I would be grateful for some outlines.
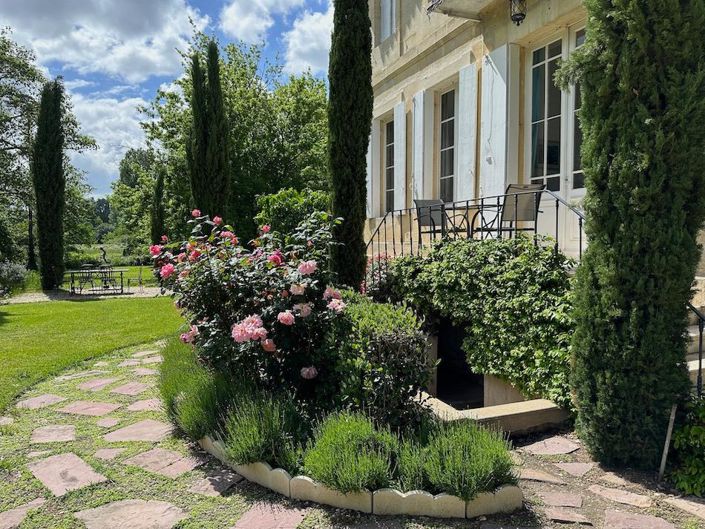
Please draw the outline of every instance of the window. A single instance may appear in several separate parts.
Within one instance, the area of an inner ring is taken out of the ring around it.
[[[394,182],[395,178],[394,171],[394,122],[391,121],[386,124],[385,128],[384,147],[385,145],[384,154],[385,186],[385,211],[389,212],[394,210]]]
[[[395,20],[395,6],[396,0],[380,0],[380,42],[385,40],[394,34]]]
[[[440,199],[447,203],[453,202],[454,198],[455,151],[455,128],[456,124],[455,113],[455,90],[441,94],[440,118]]]
[[[573,89],[573,113],[572,117],[573,121],[573,147],[572,174],[572,186],[574,190],[584,188],[584,174],[582,170],[582,166],[580,152],[583,138],[578,117],[578,112],[581,105],[581,93],[579,83]],[[580,29],[575,34],[574,45],[576,49],[583,45],[585,41],[585,29]]]
[[[532,183],[544,183],[550,191],[560,191],[561,172],[562,132],[561,127],[562,93],[559,87],[555,85],[554,76],[558,68],[559,61],[562,57],[563,45],[562,40],[557,40],[545,46],[533,51],[531,71],[531,146],[530,175]]]

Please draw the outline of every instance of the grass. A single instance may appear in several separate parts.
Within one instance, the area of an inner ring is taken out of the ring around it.
[[[137,282],[141,270],[143,286],[148,287],[154,287],[158,286],[158,282],[152,272],[152,267],[146,266],[115,266],[115,269],[124,270],[124,283],[125,289],[127,289],[128,279],[131,280],[131,292],[137,288]],[[29,272],[23,285],[13,290],[13,295],[25,293],[33,293],[42,291],[39,273],[35,271]],[[68,283],[64,283],[61,288],[68,289]],[[68,281],[68,275],[66,280]]]
[[[157,339],[175,333],[183,322],[169,298],[140,298],[136,299],[108,299],[93,301],[60,301],[0,306],[0,378],[0,410],[4,409],[12,399],[37,382],[82,360],[99,356],[120,348]]]

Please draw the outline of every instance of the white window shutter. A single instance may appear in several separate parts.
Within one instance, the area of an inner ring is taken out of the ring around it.
[[[475,173],[477,130],[477,100],[478,96],[477,85],[478,81],[476,64],[474,63],[461,69],[459,73],[458,106],[458,162],[457,187],[457,201],[465,201],[475,198]]]
[[[480,169],[480,196],[491,196],[503,194],[505,187],[506,165],[507,130],[507,57],[508,47],[505,45],[497,48],[484,57],[482,80]]]
[[[432,198],[433,190],[433,144],[434,122],[434,112],[433,91],[426,90],[416,94],[413,99],[413,168],[412,172],[413,184],[413,199],[425,199]]]
[[[380,175],[381,165],[381,124],[379,119],[372,120],[372,127],[370,143],[370,147],[368,155],[371,163],[371,170],[369,174],[371,185],[368,189],[369,204],[368,209],[368,215],[372,218],[379,217],[382,207],[380,195],[381,185]]]
[[[366,158],[366,210],[367,218],[373,218],[373,196],[372,163],[372,134],[369,135],[368,148]]]
[[[394,209],[405,209],[406,207],[406,111],[404,102],[399,102],[394,109]]]

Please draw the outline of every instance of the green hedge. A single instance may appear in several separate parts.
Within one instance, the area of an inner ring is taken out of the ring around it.
[[[457,240],[438,244],[427,256],[396,259],[390,265],[390,288],[395,299],[406,301],[431,322],[444,317],[465,331],[463,346],[470,368],[477,373],[493,375],[508,381],[526,396],[547,398],[564,407],[571,406],[569,385],[570,337],[574,327],[569,276],[570,260],[560,253],[556,254],[550,241],[540,240],[536,246],[530,238],[521,237],[514,239],[490,240]]]
[[[316,212],[330,210],[330,194],[321,191],[288,189],[283,189],[276,193],[257,197],[257,204],[258,212],[254,219],[259,226],[268,225],[275,231],[284,234],[293,232],[297,226]]]

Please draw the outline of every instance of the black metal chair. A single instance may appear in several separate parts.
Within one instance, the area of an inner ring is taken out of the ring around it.
[[[444,208],[445,204],[442,200],[434,199],[413,199],[416,207],[419,242],[424,234],[431,234],[434,239],[437,235],[444,236],[446,232],[446,217]]]
[[[486,208],[481,207],[472,219],[473,233],[480,233],[483,239],[485,234],[495,234],[500,239],[505,232],[510,236],[519,232],[532,232],[537,235],[537,225],[541,196],[546,186],[542,184],[509,184],[500,204],[488,204]],[[488,217],[486,209],[491,212]],[[479,225],[475,226],[479,219]]]

